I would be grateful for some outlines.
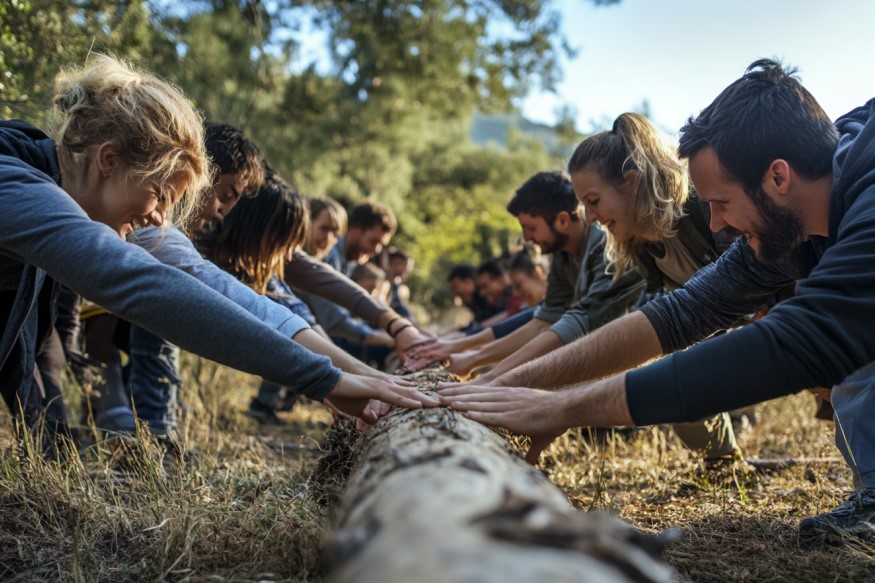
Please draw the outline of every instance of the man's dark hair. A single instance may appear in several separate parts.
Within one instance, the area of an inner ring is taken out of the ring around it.
[[[488,259],[483,262],[477,267],[476,274],[478,275],[487,274],[492,279],[497,279],[505,275],[505,270],[496,259]]]
[[[469,280],[475,279],[476,271],[472,265],[468,264],[459,264],[452,267],[447,277],[448,282],[454,279]]]
[[[263,182],[265,173],[264,166],[264,159],[257,145],[246,137],[243,132],[227,124],[222,123],[206,122],[205,127],[205,143],[207,152],[220,175],[229,174],[239,174],[247,186],[244,195],[253,197]]]
[[[798,81],[795,68],[784,68],[780,63],[770,59],[760,59],[751,64],[741,78],[731,84],[706,108],[695,118],[690,118],[680,131],[679,154],[682,158],[692,157],[706,147],[713,148],[719,161],[731,179],[736,180],[750,193],[759,188],[770,164],[777,159],[783,159],[799,174],[808,179],[817,179],[831,172],[833,155],[838,139],[838,131],[815,99]]]
[[[397,221],[395,216],[391,209],[385,204],[371,200],[366,200],[356,205],[349,214],[349,218],[348,225],[349,229],[356,228],[365,231],[378,226],[386,233],[394,233],[397,227]]]
[[[517,217],[522,213],[542,217],[548,225],[552,226],[559,213],[563,211],[568,212],[574,220],[581,220],[580,205],[569,177],[565,172],[559,171],[541,172],[528,179],[516,192],[506,207],[509,213]]]

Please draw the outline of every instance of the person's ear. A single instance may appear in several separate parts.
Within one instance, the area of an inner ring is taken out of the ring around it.
[[[117,145],[111,142],[107,142],[99,146],[95,158],[95,162],[100,173],[106,179],[114,173],[120,164],[120,151]]]
[[[560,211],[555,218],[553,226],[556,231],[563,233],[567,230],[568,226],[571,222],[571,215],[566,211]]]
[[[623,182],[622,189],[624,194],[629,194],[633,192],[636,186],[638,178],[638,172],[635,170],[627,170],[623,175]]]
[[[768,166],[763,183],[763,189],[772,196],[782,196],[787,194],[792,182],[792,173],[788,162],[782,159],[776,159]]]

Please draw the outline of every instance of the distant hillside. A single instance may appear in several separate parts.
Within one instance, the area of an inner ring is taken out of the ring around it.
[[[542,143],[547,151],[555,155],[566,156],[570,155],[573,146],[562,143],[554,128],[547,125],[530,121],[518,114],[486,115],[477,113],[472,122],[470,137],[473,142],[481,146],[487,146],[491,144],[496,147],[506,148],[508,132],[514,128],[526,136],[534,139]]]

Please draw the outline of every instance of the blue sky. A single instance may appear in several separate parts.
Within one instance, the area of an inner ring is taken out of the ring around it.
[[[562,11],[564,33],[578,53],[574,60],[563,62],[564,78],[557,89],[558,95],[534,93],[523,102],[523,113],[532,120],[554,123],[557,109],[563,102],[575,107],[578,130],[600,129],[623,111],[638,110],[645,99],[649,102],[651,117],[665,132],[674,135],[689,115],[695,115],[757,58],[776,56],[798,68],[802,81],[833,119],[875,96],[875,2],[860,0],[626,0],[615,6],[596,7],[586,0],[559,0],[555,6]]]

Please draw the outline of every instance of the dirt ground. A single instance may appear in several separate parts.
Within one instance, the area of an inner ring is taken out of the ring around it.
[[[44,462],[38,455],[20,459],[7,415],[0,426],[0,581],[320,581],[320,537],[329,510],[318,504],[308,480],[321,454],[320,443],[332,419],[320,405],[304,402],[282,416],[287,426],[263,429],[242,413],[257,388],[256,379],[192,357],[185,357],[184,432],[186,447],[181,461],[162,460],[163,450],[148,438],[133,447],[96,443],[60,462]],[[807,392],[759,406],[755,425],[745,425],[738,437],[746,457],[755,460],[792,459],[800,463],[768,472],[753,471],[739,463],[719,471],[707,471],[667,428],[646,428],[627,434],[578,430],[564,435],[542,458],[542,467],[581,509],[606,508],[648,533],[677,527],[681,536],[666,550],[665,559],[677,569],[680,581],[875,581],[875,548],[861,540],[828,547],[800,544],[796,528],[800,518],[833,508],[851,487],[850,474],[833,444],[834,423],[814,419],[814,399]],[[76,410],[79,396],[72,392],[68,397]]]

